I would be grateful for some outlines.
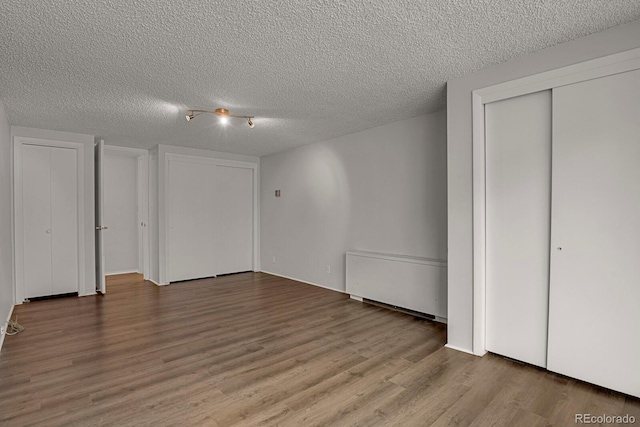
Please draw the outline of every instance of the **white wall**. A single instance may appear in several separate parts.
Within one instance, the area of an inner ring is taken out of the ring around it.
[[[0,326],[6,327],[6,321],[10,313],[13,306],[13,278],[12,233],[12,216],[11,171],[12,167],[11,152],[11,134],[10,127],[3,104],[0,100]],[[0,337],[0,348],[2,344],[3,337]]]
[[[447,223],[446,200],[446,115],[443,111],[396,122],[328,141],[313,144],[261,158],[261,269],[265,271],[341,291],[345,291],[345,251],[354,249],[441,259],[446,259]],[[281,198],[274,197],[275,190],[281,190]],[[327,265],[331,265],[331,273],[327,273]]]
[[[136,157],[105,153],[103,161],[104,175],[104,224],[109,227],[103,234],[104,238],[105,274],[115,274],[127,272],[135,272],[139,271],[138,258],[138,196],[137,192],[138,188],[138,161]]]
[[[546,49],[531,55],[513,60],[451,81],[447,83],[447,136],[448,222],[448,345],[469,352],[473,351],[473,234],[472,222],[473,218],[472,143],[472,113],[471,94],[473,90],[627,50],[640,47],[640,20],[632,23]]]
[[[95,205],[94,196],[95,192],[94,153],[94,136],[88,135],[21,127],[11,126],[11,133],[12,140],[16,137],[23,137],[55,140],[82,143],[84,146],[84,159],[81,161],[84,166],[84,229],[85,239],[84,243],[85,249],[85,281],[80,283],[79,294],[84,295],[95,294],[95,214]]]
[[[151,280],[160,285],[169,284],[166,273],[167,259],[167,244],[166,213],[164,208],[166,201],[166,182],[167,178],[166,159],[166,154],[175,154],[252,163],[256,165],[255,191],[259,191],[260,158],[251,156],[168,145],[158,145],[157,149],[150,150],[150,206],[149,219],[151,252],[152,256],[151,265]],[[255,246],[259,248],[259,225],[256,230]],[[260,208],[258,196],[255,204],[256,214],[259,218]],[[257,250],[253,252],[257,256]]]

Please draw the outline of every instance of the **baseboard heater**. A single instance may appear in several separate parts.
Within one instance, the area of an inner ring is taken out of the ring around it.
[[[346,291],[354,299],[381,303],[392,307],[411,312],[416,312],[446,323],[447,313],[447,262],[443,260],[363,251],[347,251],[346,256]]]
[[[389,304],[384,303],[377,301],[372,300],[365,298],[361,298],[362,302],[396,311],[419,318],[431,320],[436,320],[436,316],[430,314],[419,312]],[[352,297],[353,299],[360,300],[360,298],[356,297]],[[440,318],[439,321],[443,321]]]

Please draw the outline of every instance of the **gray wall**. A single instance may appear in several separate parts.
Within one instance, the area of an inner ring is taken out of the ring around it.
[[[104,178],[104,223],[110,228],[104,232],[104,244],[105,274],[115,274],[133,272],[138,272],[139,268],[138,261],[139,252],[138,219],[138,161],[136,157],[105,153],[103,158]]]
[[[341,291],[345,291],[345,251],[355,249],[442,259],[446,259],[446,115],[444,111],[392,123],[324,142],[309,145],[261,158],[261,270]],[[275,198],[274,190],[281,190],[281,197]],[[327,273],[327,265],[331,265],[331,272]]]
[[[473,299],[472,202],[472,91],[481,88],[573,64],[635,48],[640,47],[640,20],[632,23],[546,49],[531,55],[513,60],[448,82],[447,107],[448,211],[448,345],[471,352],[473,348]]]
[[[12,220],[11,169],[11,130],[3,104],[0,100],[0,325],[6,328],[6,321],[11,311],[13,304],[13,268],[12,245]]]

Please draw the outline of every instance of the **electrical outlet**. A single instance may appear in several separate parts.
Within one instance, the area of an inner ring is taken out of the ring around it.
[[[331,274],[331,267],[330,265],[326,265],[326,268],[327,274]]]
[[[0,336],[4,335],[6,331],[5,332],[5,327],[0,327]]]
[[[276,258],[274,255],[272,258],[272,263],[276,264],[274,263],[276,263]]]

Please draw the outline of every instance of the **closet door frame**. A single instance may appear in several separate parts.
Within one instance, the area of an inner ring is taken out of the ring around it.
[[[487,352],[485,339],[486,329],[486,215],[485,110],[485,105],[493,102],[589,80],[634,70],[640,69],[640,48],[623,52],[549,71],[472,91],[472,122],[473,210],[473,354],[481,356]]]
[[[14,292],[14,304],[21,304],[25,299],[24,280],[24,248],[23,231],[24,227],[23,218],[23,195],[22,188],[23,180],[22,159],[22,146],[27,145],[34,145],[47,147],[71,149],[76,150],[77,217],[78,270],[78,295],[82,295],[81,284],[85,282],[85,238],[84,227],[85,223],[84,206],[84,169],[83,165],[84,153],[84,144],[73,142],[25,137],[14,137],[14,256],[15,284]]]
[[[137,202],[140,208],[137,215],[138,231],[138,273],[143,274],[144,279],[148,280],[150,276],[150,250],[148,224],[149,220],[149,154],[148,150],[116,146],[104,145],[104,154],[112,156],[134,158],[136,161],[136,182]]]
[[[258,271],[259,267],[258,263],[259,257],[258,253],[259,247],[259,183],[258,179],[259,171],[257,163],[208,157],[200,157],[192,155],[169,153],[164,154],[164,189],[165,193],[163,209],[166,215],[169,211],[170,203],[168,191],[169,185],[169,164],[172,160],[176,161],[200,163],[208,164],[214,166],[223,166],[250,169],[253,171],[253,213],[252,211],[253,223],[252,265],[253,271]],[[168,283],[169,273],[169,260],[161,256],[160,269],[161,278],[167,278],[161,283]],[[165,254],[169,255],[169,233],[170,221],[165,217],[164,225],[165,245]]]

